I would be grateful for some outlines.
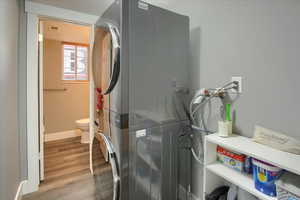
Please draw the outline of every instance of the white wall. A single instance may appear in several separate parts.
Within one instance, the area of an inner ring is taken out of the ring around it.
[[[235,103],[236,117],[234,131],[246,136],[252,136],[254,125],[259,124],[265,127],[280,131],[294,137],[300,138],[299,127],[299,116],[300,108],[299,101],[300,95],[299,91],[300,57],[300,1],[295,0],[189,0],[184,1],[175,1],[169,6],[174,10],[191,17],[191,88],[210,87],[217,87],[230,80],[231,76],[244,76],[243,93]],[[200,194],[200,174],[195,180],[193,188],[194,192]],[[211,121],[210,129],[216,130],[216,114],[214,114]],[[213,110],[218,113],[218,103],[216,100],[213,104]],[[195,174],[200,173],[199,166],[195,165]]]
[[[18,19],[19,15],[18,0],[0,0],[0,22],[1,26],[0,31],[0,42],[1,46],[0,51],[0,126],[1,130],[0,139],[0,199],[7,200],[13,199],[16,193],[20,180],[20,155],[19,148],[18,119],[18,109],[17,94],[18,90],[17,85],[18,52],[18,29],[19,23]]]
[[[90,39],[90,27],[59,21],[47,20],[43,20],[44,36],[44,72],[44,89],[66,88],[66,91],[44,91],[44,114],[45,132],[46,134],[73,130],[77,128],[75,121],[81,119],[89,117],[89,82],[85,82],[63,81],[62,78],[63,61],[62,46],[62,42],[69,42],[89,45]],[[59,29],[51,29],[51,27],[56,27]]]
[[[80,119],[89,118],[89,81],[84,82],[64,81],[62,79],[63,58],[62,49],[62,41],[51,40],[45,39],[44,42],[44,89],[66,88],[66,91],[44,91],[44,114],[45,132],[46,134],[66,131],[73,130],[77,128],[75,121]]]
[[[90,31],[90,27],[88,26],[77,25],[75,24],[57,21],[50,20],[46,20],[43,22],[44,32],[44,38],[52,40],[77,43],[88,44],[90,43],[90,39],[89,35]],[[52,30],[51,27],[56,27],[59,29],[55,30]]]

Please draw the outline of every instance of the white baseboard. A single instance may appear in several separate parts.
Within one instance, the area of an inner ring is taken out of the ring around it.
[[[24,180],[26,181],[23,181],[19,184],[16,195],[15,196],[14,200],[21,200],[22,198],[23,192],[22,194],[23,189],[22,191],[23,185],[28,181]]]
[[[58,140],[70,138],[81,136],[81,131],[78,129],[74,129],[76,130],[62,131],[63,132],[48,133],[44,135],[45,138],[45,142],[55,141]]]
[[[186,200],[187,193],[188,191],[181,185],[179,185],[179,200]],[[192,193],[190,194],[191,196],[191,200],[202,200],[196,196],[196,195]]]

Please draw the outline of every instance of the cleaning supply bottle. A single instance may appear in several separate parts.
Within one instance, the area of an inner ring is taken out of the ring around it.
[[[228,136],[232,135],[232,128],[231,111],[231,104],[226,104],[225,111],[225,121],[219,121],[218,124],[219,129],[218,134],[221,137],[230,137]]]

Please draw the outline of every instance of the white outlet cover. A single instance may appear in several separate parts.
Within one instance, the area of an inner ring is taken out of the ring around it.
[[[237,81],[239,83],[238,86],[238,93],[242,93],[242,77],[238,76],[233,76],[235,77],[232,77],[231,81],[234,82],[232,81]],[[236,93],[236,90],[234,89],[232,89],[232,92]]]

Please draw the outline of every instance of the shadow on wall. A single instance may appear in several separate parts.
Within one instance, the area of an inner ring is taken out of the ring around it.
[[[192,91],[192,96],[195,89],[199,88],[200,82],[200,66],[201,52],[200,47],[201,41],[201,31],[200,27],[195,27],[197,28],[192,29],[190,33],[190,77],[190,82],[189,84]]]
[[[201,65],[201,28],[197,27],[192,29],[190,35],[190,82],[191,96],[195,96],[194,95],[196,91],[203,87],[201,84],[201,78],[207,74],[203,74],[203,68]],[[224,112],[223,107],[226,103],[230,103],[233,107],[236,102],[240,96],[235,94],[229,94],[223,99],[215,98],[208,102],[203,108],[203,113],[206,125],[209,131],[216,132],[217,130],[217,123],[221,118],[222,113]],[[203,187],[203,165],[199,163],[193,158],[192,165],[192,189],[193,199],[201,199],[202,195]],[[201,139],[202,135],[198,132],[194,132],[193,144],[199,156],[203,154],[203,148],[201,144],[203,140]],[[232,119],[235,125],[236,113],[234,109]],[[241,131],[235,126],[234,129],[237,131]],[[212,85],[212,87],[216,87],[219,85]],[[220,82],[220,86],[225,83]]]
[[[201,31],[200,27],[195,27],[197,28],[192,29],[190,33],[190,66],[190,81],[189,86],[191,90],[191,96],[193,96],[196,90],[200,88],[200,73],[201,69],[200,65],[201,53]],[[192,161],[192,194],[195,195],[193,198],[194,199],[198,198],[202,196],[203,169],[203,165],[199,164],[194,158]],[[194,137],[194,141],[192,142],[196,143],[196,141],[201,141],[201,135],[200,135],[196,133]],[[201,152],[202,148],[198,145],[196,145]]]
[[[201,42],[202,44],[201,37],[201,27],[196,27],[191,30],[190,37],[190,77],[191,77],[190,81],[189,86],[191,90],[191,97],[194,96],[195,92],[201,88],[204,87],[202,83],[201,77],[204,78],[215,79],[212,74],[204,73],[206,66],[201,66],[201,60],[202,54],[201,46],[202,48]],[[221,118],[221,113],[223,108],[222,104],[230,103],[233,109],[235,104],[238,100],[241,95],[231,94],[222,99],[215,98],[208,102],[204,109],[204,114],[207,127],[210,131],[215,132],[217,131],[217,123]],[[227,82],[221,82],[217,81],[219,85],[211,85],[212,88],[214,88],[226,83]],[[236,113],[234,109],[232,117],[235,123],[236,117]],[[234,128],[237,132],[241,131],[235,124]],[[204,76],[211,76],[210,78]]]

